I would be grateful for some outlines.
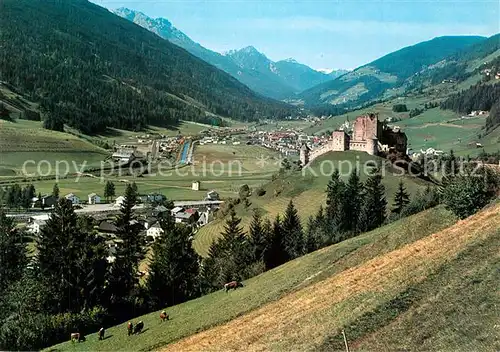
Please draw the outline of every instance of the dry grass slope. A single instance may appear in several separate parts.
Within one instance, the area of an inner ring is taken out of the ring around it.
[[[372,310],[379,304],[412,285],[421,282],[443,265],[455,258],[471,244],[483,241],[498,234],[500,227],[500,205],[497,204],[444,230],[349,269],[315,284],[304,288],[221,326],[197,334],[169,346],[161,351],[211,351],[240,350],[253,351],[276,350],[307,350],[314,349],[322,343],[324,337],[354,321],[365,312]]]

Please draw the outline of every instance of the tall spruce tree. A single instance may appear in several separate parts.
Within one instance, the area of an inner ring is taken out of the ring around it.
[[[365,186],[366,193],[362,211],[363,230],[368,231],[372,230],[382,225],[386,219],[387,203],[385,196],[385,188],[382,182],[382,175],[379,168],[374,169],[376,170],[372,170],[371,174],[367,180]]]
[[[115,187],[114,183],[111,181],[107,181],[105,185],[104,192],[104,196],[108,202],[114,198],[116,194]]]
[[[35,187],[31,184],[29,184],[23,189],[22,194],[22,207],[26,209],[30,207],[32,203],[32,199],[36,196],[36,192]]]
[[[118,229],[116,235],[120,242],[117,247],[114,261],[112,265],[109,280],[109,293],[112,303],[126,303],[129,297],[131,300],[137,292],[138,278],[137,274],[140,261],[145,258],[145,237],[141,232],[142,227],[137,220],[133,210],[137,200],[136,192],[131,184],[127,184],[124,196],[124,200],[121,205],[120,212],[116,219],[115,224]],[[127,299],[123,300],[124,296]]]
[[[287,258],[287,254],[284,248],[284,238],[283,240],[284,233],[281,220],[279,214],[278,214],[273,222],[272,227],[268,234],[268,246],[264,254],[264,260],[267,270],[271,269],[280,265],[286,262]]]
[[[252,220],[250,224],[250,229],[249,233],[250,237],[250,242],[253,249],[253,255],[255,261],[259,261],[263,260],[263,256],[267,246],[267,239],[261,215],[259,209],[254,209]]]
[[[341,218],[340,210],[341,212],[341,203],[344,196],[345,188],[345,184],[341,178],[338,170],[335,170],[332,175],[330,180],[328,183],[326,191],[327,195],[326,198],[325,219],[324,228],[325,232],[331,235],[337,232],[340,227],[344,226],[338,221],[342,219]]]
[[[307,227],[305,233],[305,251],[306,253],[310,253],[316,250],[320,247],[320,241],[319,237],[320,229],[316,224],[315,218],[311,215],[308,219]]]
[[[216,242],[211,245],[208,256],[203,263],[202,275],[205,287],[211,287],[211,290],[222,287],[223,284],[232,280],[244,280],[247,276],[247,270],[249,266],[253,261],[253,257],[252,248],[240,224],[242,219],[237,217],[234,208],[231,208],[230,213],[221,236]]]
[[[401,215],[401,214],[404,209],[409,203],[409,195],[407,192],[402,179],[401,179],[398,185],[398,189],[395,194],[393,206],[392,213],[399,215]]]
[[[304,254],[304,236],[301,223],[299,218],[298,213],[291,199],[284,214],[282,225],[283,235],[283,244],[286,255],[286,261],[294,259]]]
[[[192,246],[192,228],[182,225],[176,225],[172,217],[169,215],[160,219],[160,225],[163,231],[162,235],[153,244],[153,255],[151,263],[149,267],[149,276],[147,282],[148,293],[151,299],[153,308],[159,309],[159,308],[180,303],[199,295],[198,285],[199,265],[200,258],[194,250]]]
[[[55,183],[53,187],[52,194],[56,199],[58,199],[60,194],[60,192],[59,187],[57,183]]]
[[[14,219],[10,217],[7,217],[3,210],[0,208],[0,297],[3,295],[4,291],[16,281],[20,279],[27,263],[27,252],[25,243],[23,241],[24,233],[17,229],[14,223]]]
[[[85,257],[87,234],[78,226],[77,217],[70,201],[63,198],[56,204],[54,211],[40,231],[37,241],[37,262],[41,279],[51,294],[51,300],[48,305],[52,308],[52,313],[73,312],[78,312],[85,307],[84,287],[86,286],[85,263]]]
[[[347,183],[345,186],[342,197],[339,201],[340,203],[340,207],[337,218],[338,227],[341,233],[344,233],[336,240],[341,240],[344,238],[357,234],[360,230],[361,213],[364,196],[364,187],[358,174],[358,170],[354,169],[350,175]]]

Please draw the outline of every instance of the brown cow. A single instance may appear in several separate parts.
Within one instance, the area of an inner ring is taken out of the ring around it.
[[[160,315],[161,322],[164,322],[165,320],[169,320],[169,315],[165,312],[167,311],[162,311]]]
[[[237,281],[231,281],[231,282],[224,284],[224,288],[226,291],[227,292],[231,289],[237,290],[236,289],[239,287],[243,287],[243,284],[241,282]]]
[[[84,336],[79,333],[71,333],[70,338],[73,343],[76,339],[77,342],[82,342],[86,340]]]
[[[132,322],[128,322],[127,327],[128,332],[128,336],[130,336],[133,332],[133,324]]]

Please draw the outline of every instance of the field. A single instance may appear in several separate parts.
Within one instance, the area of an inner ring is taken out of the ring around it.
[[[195,148],[193,165],[174,168],[165,167],[152,169],[152,174],[138,177],[123,174],[105,175],[101,177],[91,177],[85,176],[60,179],[58,183],[62,195],[72,192],[84,200],[89,193],[95,192],[102,195],[104,188],[105,182],[109,180],[115,183],[117,196],[123,194],[126,184],[133,181],[137,184],[140,193],[158,192],[173,200],[202,200],[206,195],[207,191],[214,189],[224,198],[236,196],[240,186],[246,183],[253,188],[266,183],[270,178],[272,173],[277,170],[278,166],[272,163],[265,168],[260,168],[257,157],[267,158],[272,162],[277,154],[273,151],[258,146],[236,145],[207,145],[201,146],[197,145]],[[56,180],[33,181],[37,192],[50,193]],[[200,191],[194,191],[191,187],[193,181],[200,181]]]
[[[249,280],[245,284],[244,288],[228,293],[220,291],[180,305],[169,307],[167,311],[173,319],[166,324],[159,324],[158,312],[135,319],[144,321],[146,330],[143,334],[129,338],[126,335],[126,323],[107,329],[108,339],[99,342],[95,334],[87,336],[87,342],[79,344],[64,343],[53,347],[48,350],[57,351],[86,350],[90,351],[123,350],[133,351],[157,349],[181,338],[226,322],[239,316],[245,319],[245,314],[261,307],[271,307],[290,295],[300,294],[304,290],[311,292],[314,285],[330,278],[350,272],[370,261],[402,248],[423,238],[431,239],[430,235],[441,231],[455,222],[454,217],[441,208],[436,208],[389,225],[338,244],[307,255]],[[252,350],[251,345],[246,342],[238,345],[240,333],[262,332],[259,338],[264,338],[265,334],[274,335],[269,331],[261,331],[261,324],[266,324],[265,320],[260,321],[254,320],[251,325],[240,331],[230,330],[234,334],[236,346],[230,346],[234,349]],[[227,334],[216,327],[221,336],[210,341],[215,345],[219,340],[227,344]],[[299,311],[302,305],[290,305],[283,309],[283,313]],[[328,291],[321,299],[324,303],[333,302],[335,295]],[[296,324],[296,320],[283,320],[274,326],[279,332],[284,324]],[[212,349],[207,345],[193,345],[190,349],[199,350]],[[178,350],[191,347],[182,340]],[[265,349],[278,349],[270,345]],[[318,320],[315,326],[326,321]],[[297,336],[294,331],[289,337]],[[226,346],[218,345],[219,349]],[[450,246],[455,242],[449,241]]]
[[[72,165],[73,160],[80,167],[85,160],[88,167],[99,166],[101,161],[108,155],[108,152],[84,140],[70,134],[66,133],[51,131],[42,128],[41,122],[22,120],[18,120],[11,122],[0,120],[0,176],[15,176],[23,173],[23,164],[27,161],[32,160],[33,162],[26,165],[25,169],[27,173],[32,173],[37,172],[37,164],[44,159],[48,162],[40,164],[40,174],[51,174],[55,173],[56,162],[66,160]]]
[[[266,195],[259,197],[255,195],[250,197],[251,206],[247,209],[241,206],[238,209],[238,215],[242,217],[242,225],[245,229],[249,225],[253,208],[258,208],[268,217],[272,220],[277,214],[284,212],[289,201],[293,199],[304,225],[310,215],[314,215],[321,205],[325,205],[326,199],[325,190],[334,168],[338,169],[346,180],[353,166],[357,166],[361,171],[361,179],[365,180],[367,176],[367,170],[363,172],[363,165],[370,165],[370,161],[378,161],[382,159],[360,152],[333,152],[324,155],[315,160],[309,169],[305,169],[303,174],[299,172],[275,180],[265,185]],[[206,255],[210,245],[214,239],[218,238],[224,227],[224,219],[218,219],[200,229],[195,237],[194,246],[198,253]],[[386,188],[387,198],[391,204],[400,176],[393,174],[394,170],[387,168],[383,182]],[[404,176],[405,186],[410,194],[414,194],[419,189],[425,187],[426,183],[416,178]]]

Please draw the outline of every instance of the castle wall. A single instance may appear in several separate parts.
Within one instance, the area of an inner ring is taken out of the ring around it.
[[[377,116],[373,114],[358,116],[355,121],[353,127],[353,140],[358,141],[365,141],[374,137],[378,137],[381,130],[381,126],[378,122]]]

